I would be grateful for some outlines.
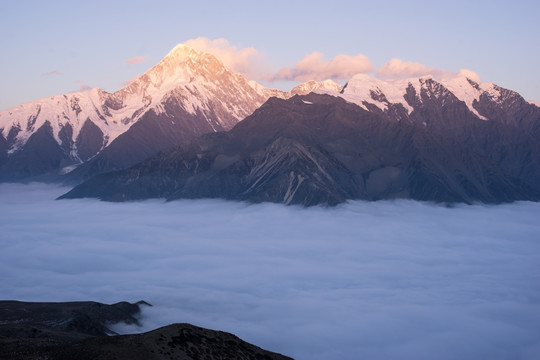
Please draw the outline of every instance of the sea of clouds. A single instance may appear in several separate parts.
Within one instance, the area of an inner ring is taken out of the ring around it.
[[[59,301],[92,300],[108,303],[144,300],[154,305],[143,309],[141,328],[119,324],[116,329],[122,332],[141,332],[176,322],[187,322],[200,326],[231,332],[251,343],[301,360],[404,359],[538,359],[540,350],[540,204],[527,202],[495,206],[461,205],[450,207],[412,201],[352,202],[333,208],[301,208],[270,204],[249,205],[244,203],[209,200],[164,202],[159,200],[128,203],[108,203],[95,200],[53,200],[69,189],[45,184],[2,184],[0,188],[0,299],[29,301]]]

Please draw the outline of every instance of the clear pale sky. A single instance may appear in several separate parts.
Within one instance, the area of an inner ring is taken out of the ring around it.
[[[372,65],[371,76],[392,59],[400,59],[402,65],[411,65],[455,73],[463,69],[474,71],[482,79],[519,92],[528,100],[540,101],[540,20],[540,2],[531,0],[501,1],[383,1],[286,1],[276,0],[267,2],[245,1],[205,1],[133,0],[129,1],[97,0],[85,2],[64,1],[2,0],[0,4],[1,55],[0,60],[0,110],[40,98],[97,86],[111,93],[123,87],[126,82],[153,66],[177,44],[196,38],[225,39],[229,47],[240,52],[247,48],[256,53],[256,62],[267,73],[275,73],[285,67],[294,68],[298,62],[314,52],[324,53],[322,61],[329,61],[341,54],[352,56],[364,55]],[[263,84],[288,89],[295,81],[269,83],[256,78]]]

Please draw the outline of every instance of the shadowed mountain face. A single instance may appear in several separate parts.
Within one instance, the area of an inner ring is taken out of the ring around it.
[[[392,122],[400,121],[412,124],[468,147],[479,155],[487,157],[509,175],[526,182],[530,186],[540,191],[540,108],[526,101],[516,92],[502,88],[492,83],[477,83],[465,77],[455,77],[438,82],[429,77],[386,82],[374,79],[366,75],[356,75],[349,82],[343,91],[342,97]]]
[[[205,135],[191,142],[147,160],[129,169],[100,175],[76,187],[62,198],[95,197],[110,201],[119,201],[152,198],[219,198],[257,202],[267,201],[288,204],[315,205],[336,205],[348,199],[372,200],[402,198],[442,202],[477,202],[494,203],[518,200],[538,200],[538,192],[516,177],[511,176],[497,163],[464,143],[411,121],[389,121],[384,116],[333,96],[310,94],[285,100],[272,98],[251,115],[228,132]]]
[[[34,302],[0,301],[0,336],[7,338],[42,338],[62,340],[75,340],[93,336],[106,336],[114,333],[108,326],[115,323],[122,322],[130,324],[139,324],[137,316],[140,312],[140,305],[150,305],[144,302],[132,304],[125,302],[109,305],[93,302],[40,303]]]
[[[142,334],[109,336],[115,333],[106,327],[116,322],[139,323],[135,317],[140,311],[139,305],[149,305],[143,302],[132,304],[125,302],[109,305],[91,302],[51,303],[29,303],[14,301],[0,301],[0,359],[21,360],[36,360],[41,359],[58,360],[87,359],[146,360],[178,359],[189,360],[201,359],[284,360],[291,359],[285,356],[267,351],[245,342],[231,334],[219,331],[205,329],[188,324],[174,324]]]

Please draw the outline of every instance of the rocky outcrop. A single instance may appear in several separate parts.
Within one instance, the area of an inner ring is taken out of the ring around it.
[[[74,359],[83,360],[108,359],[125,360],[161,360],[170,359],[195,360],[199,359],[242,360],[291,360],[291,358],[275,353],[267,351],[248,343],[229,333],[201,328],[188,324],[174,324],[141,334],[127,335],[116,335],[108,326],[113,323],[122,322],[138,324],[137,316],[141,306],[150,305],[144,302],[133,304],[125,302],[109,305],[93,302],[43,303],[32,303],[13,301],[0,301],[0,359],[21,360],[70,360]]]
[[[55,340],[75,340],[93,336],[107,336],[115,333],[109,328],[110,324],[122,322],[130,324],[139,324],[137,316],[140,312],[140,306],[150,306],[143,301],[133,304],[124,302],[108,305],[95,302],[75,302],[53,303],[9,301],[0,301],[0,336],[4,338],[37,338]]]

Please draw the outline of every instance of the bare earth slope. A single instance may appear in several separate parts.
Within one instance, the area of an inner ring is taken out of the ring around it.
[[[135,316],[139,313],[139,306],[149,306],[143,302],[133,304],[123,302],[112,305],[107,305],[93,302],[45,303],[32,303],[13,301],[0,301],[0,359],[21,360],[70,360],[74,359],[83,360],[111,359],[122,360],[163,360],[167,359],[194,360],[198,359],[285,360],[291,358],[264,350],[248,343],[229,333],[201,328],[188,324],[174,324],[142,334],[109,336],[114,334],[107,326],[118,322],[139,323]]]

